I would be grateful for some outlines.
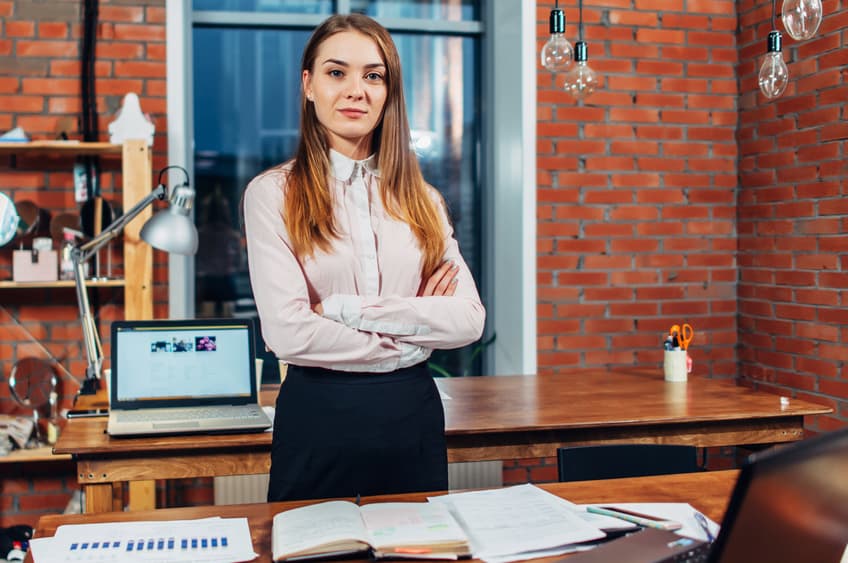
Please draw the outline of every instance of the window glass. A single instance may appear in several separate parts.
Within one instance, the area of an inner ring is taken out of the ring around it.
[[[332,14],[333,0],[193,0],[192,4],[193,10],[202,11],[269,12],[295,14]]]
[[[300,84],[300,55],[312,29],[245,29],[202,26],[193,30],[195,183],[197,188],[196,217],[201,242],[195,263],[197,316],[256,316],[246,262],[239,205],[243,188],[259,171],[292,158],[298,137]],[[407,107],[414,145],[426,180],[441,192],[447,205],[462,252],[479,284],[482,268],[479,166],[479,37],[392,33],[401,57]],[[474,345],[459,350],[436,351],[431,359],[432,372],[444,375],[481,374],[481,362]]]
[[[376,18],[404,18],[431,19],[447,21],[472,21],[479,20],[478,2],[473,0],[351,0],[351,10],[367,14]]]

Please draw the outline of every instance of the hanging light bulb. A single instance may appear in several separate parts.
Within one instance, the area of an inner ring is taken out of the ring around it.
[[[555,9],[550,12],[549,28],[551,36],[540,51],[541,65],[551,72],[563,72],[567,70],[571,67],[573,60],[573,49],[571,44],[566,38],[564,34],[565,28],[565,16],[563,11],[555,7]],[[559,4],[555,2],[555,6]]]
[[[759,73],[759,87],[762,92],[767,98],[772,99],[779,97],[784,91],[788,83],[789,71],[783,59],[782,50],[782,37],[779,31],[770,31],[768,38],[768,51],[762,62]]]
[[[594,92],[598,81],[596,73],[587,65],[587,43],[581,40],[575,44],[575,64],[572,68],[566,75],[564,89],[574,97],[578,101],[583,100]]]
[[[810,38],[815,35],[822,21],[823,13],[823,9],[821,0],[784,0],[782,10],[782,19],[787,32],[794,40],[805,40]]]
[[[576,100],[581,101],[583,100],[594,92],[598,82],[597,75],[587,64],[588,56],[587,44],[583,39],[583,1],[579,0],[579,22],[578,26],[579,32],[579,39],[575,45],[574,55],[575,63],[569,72],[566,73],[564,87],[565,91],[570,93]]]

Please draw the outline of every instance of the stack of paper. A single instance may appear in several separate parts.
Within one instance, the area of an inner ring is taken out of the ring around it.
[[[687,503],[605,503],[604,506],[620,508],[637,513],[646,514],[666,520],[677,522],[681,524],[681,529],[675,530],[677,534],[705,541],[709,540],[705,529],[698,521],[696,515],[697,511],[693,506]],[[720,528],[719,524],[705,517],[706,526],[713,538],[717,536]],[[599,518],[615,520],[616,519],[600,515],[593,515]],[[579,505],[582,510],[588,505]]]
[[[30,549],[35,563],[48,562],[52,563],[88,561],[111,562],[155,561],[164,563],[182,561],[205,562],[248,561],[256,558],[246,517],[226,519],[216,517],[194,520],[124,522],[59,526],[54,537],[31,540]]]
[[[473,556],[491,563],[502,563],[538,557],[549,556],[580,550],[575,544],[605,537],[605,533],[574,505],[533,485],[528,484],[498,489],[453,494],[429,498],[430,502],[446,504],[468,534]]]

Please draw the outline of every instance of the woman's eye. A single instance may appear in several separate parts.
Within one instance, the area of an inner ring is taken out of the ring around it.
[[[381,74],[374,72],[366,74],[366,79],[370,80],[371,81],[379,81],[383,78]]]
[[[329,75],[333,77],[339,77],[343,76],[343,72],[338,69],[334,69],[329,71]]]

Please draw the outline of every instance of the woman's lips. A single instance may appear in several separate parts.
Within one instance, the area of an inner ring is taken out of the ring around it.
[[[347,117],[352,118],[359,118],[365,115],[366,112],[360,110],[352,109],[343,109],[339,112]]]

